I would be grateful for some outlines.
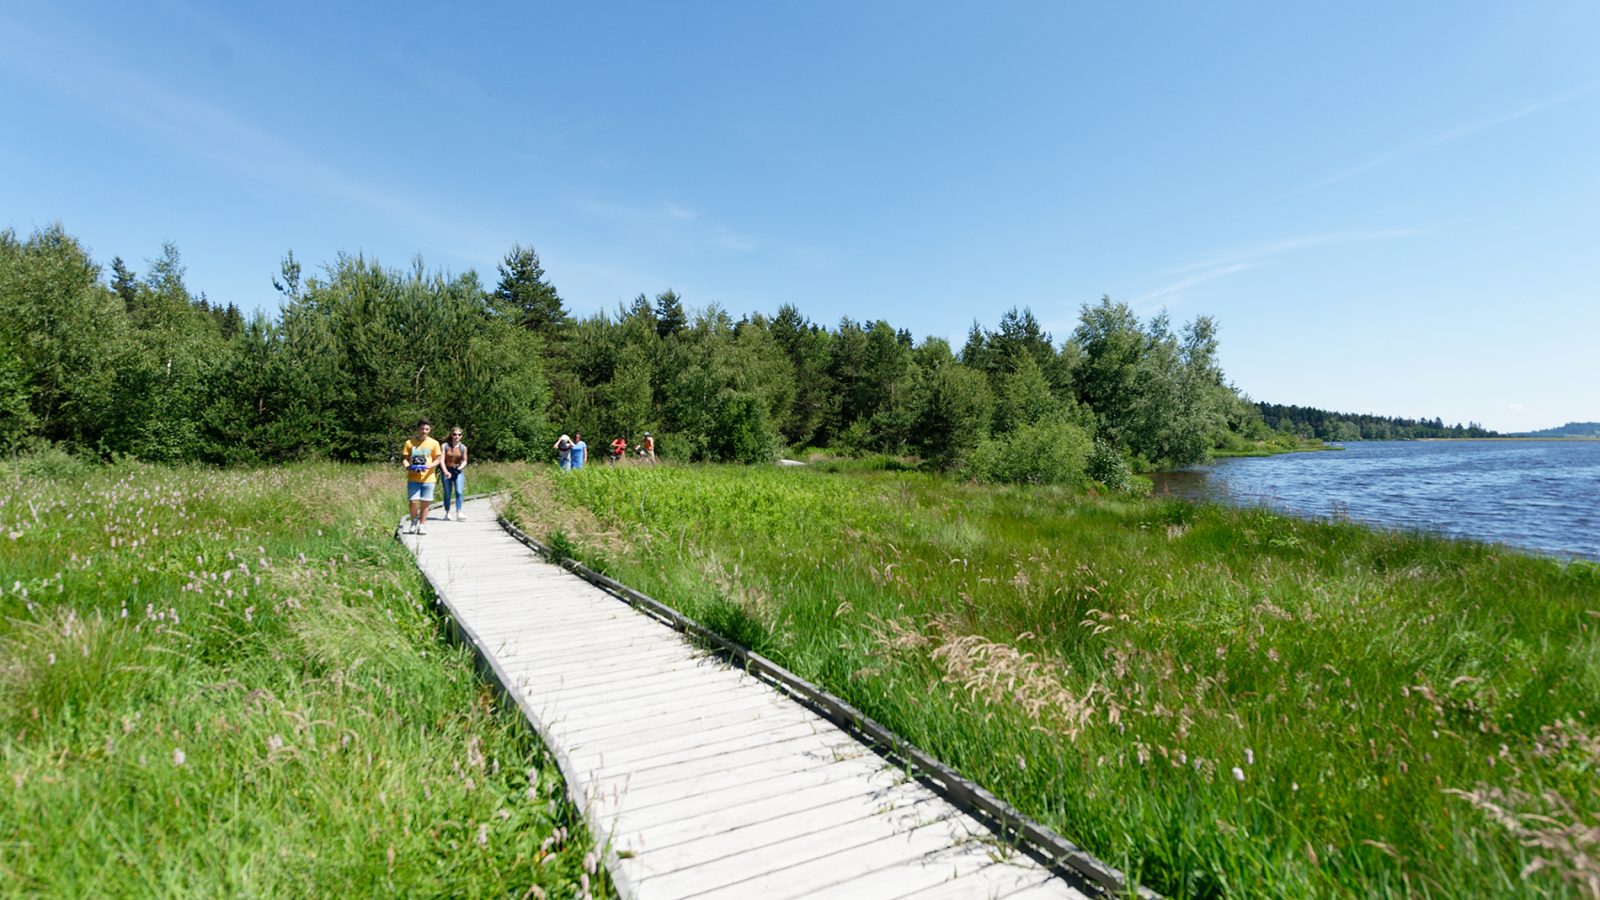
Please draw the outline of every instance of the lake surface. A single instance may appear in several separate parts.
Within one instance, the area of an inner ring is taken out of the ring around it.
[[[1155,493],[1243,505],[1265,505],[1295,514],[1316,517],[1340,516],[1385,527],[1419,530],[1504,544],[1535,551],[1600,560],[1600,441],[1434,441],[1349,443],[1339,450],[1220,460],[1206,467],[1155,475]]]

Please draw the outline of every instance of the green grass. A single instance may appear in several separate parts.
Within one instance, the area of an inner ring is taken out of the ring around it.
[[[1591,893],[1600,875],[1600,646],[1600,566],[1536,558],[1474,544],[1169,501],[1094,498],[1054,489],[991,489],[905,472],[652,467],[539,476],[520,492],[512,513],[536,537],[558,527],[579,557],[815,680],[1021,808],[1157,890],[1176,896],[1555,896]]]
[[[400,472],[323,464],[248,471],[118,465],[101,469],[45,459],[12,465],[0,486],[0,894],[27,896],[577,896],[592,876],[597,894],[610,893],[553,764],[513,711],[502,711],[463,650],[446,642],[423,580],[391,533],[404,505]],[[490,466],[476,470],[472,490],[491,490],[523,474]]]

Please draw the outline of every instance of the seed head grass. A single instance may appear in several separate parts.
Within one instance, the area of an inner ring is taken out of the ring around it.
[[[1015,805],[1157,890],[1173,896],[1594,896],[1600,816],[1600,565],[1529,556],[1493,546],[1238,509],[1087,495],[1058,488],[988,488],[903,471],[659,467],[541,475],[521,492],[513,517],[563,520],[578,557],[762,651],[842,697]]]
[[[590,847],[554,765],[514,712],[502,710],[463,650],[445,641],[428,588],[391,534],[403,508],[400,477],[388,469],[320,464],[245,471],[123,465],[67,468],[28,478],[0,476],[0,841],[0,894],[35,896],[521,896],[579,897],[583,883],[605,896],[604,875],[585,872],[582,859]],[[506,482],[518,473],[482,466],[476,488]]]

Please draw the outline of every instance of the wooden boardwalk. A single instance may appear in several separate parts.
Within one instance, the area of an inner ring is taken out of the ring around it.
[[[683,636],[569,572],[544,561],[499,526],[489,499],[467,501],[468,522],[430,520],[424,536],[402,535],[450,616],[545,740],[598,841],[622,897],[642,898],[983,898],[1085,897],[1075,886],[997,840],[988,829],[826,720],[769,685],[692,646]]]

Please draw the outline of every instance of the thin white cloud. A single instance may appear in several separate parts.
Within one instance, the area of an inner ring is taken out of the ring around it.
[[[578,210],[591,216],[653,233],[664,242],[670,242],[686,248],[701,248],[740,253],[750,252],[765,246],[763,241],[721,223],[706,220],[700,211],[671,201],[654,205],[637,205],[590,197],[579,197],[573,201]]]
[[[1234,263],[1256,261],[1288,252],[1318,246],[1391,240],[1415,236],[1423,233],[1421,229],[1409,227],[1358,231],[1330,232],[1286,237],[1215,251],[1200,260],[1158,272],[1157,276],[1170,276],[1192,271],[1214,269]]]
[[[754,238],[734,231],[724,226],[719,225],[713,229],[710,240],[712,246],[722,249],[737,252],[749,252],[761,247],[761,242]]]
[[[1284,237],[1211,252],[1198,260],[1154,273],[1151,278],[1170,278],[1184,276],[1172,282],[1144,293],[1128,302],[1136,308],[1145,308],[1167,298],[1180,298],[1183,291],[1201,284],[1261,266],[1271,259],[1292,252],[1321,246],[1400,239],[1422,234],[1418,228],[1393,228],[1358,231],[1332,232]]]
[[[1591,84],[1563,94],[1527,104],[1509,113],[1460,125],[1384,152],[1361,164],[1316,181],[1291,190],[1279,196],[1280,200],[1306,193],[1378,168],[1409,156],[1445,145],[1533,114],[1568,102],[1588,94],[1600,88],[1600,84]]]
[[[700,213],[693,209],[670,201],[653,205],[638,205],[585,196],[573,200],[574,204],[579,211],[594,217],[626,224],[638,224],[651,225],[666,222],[694,221],[700,218]]]
[[[1149,305],[1157,300],[1177,294],[1193,286],[1257,267],[1257,263],[1238,262],[1190,276],[1131,300],[1129,304],[1139,309]]]
[[[1525,412],[1528,408],[1527,404],[1519,403],[1513,403],[1506,405],[1505,409],[1510,412]]]

